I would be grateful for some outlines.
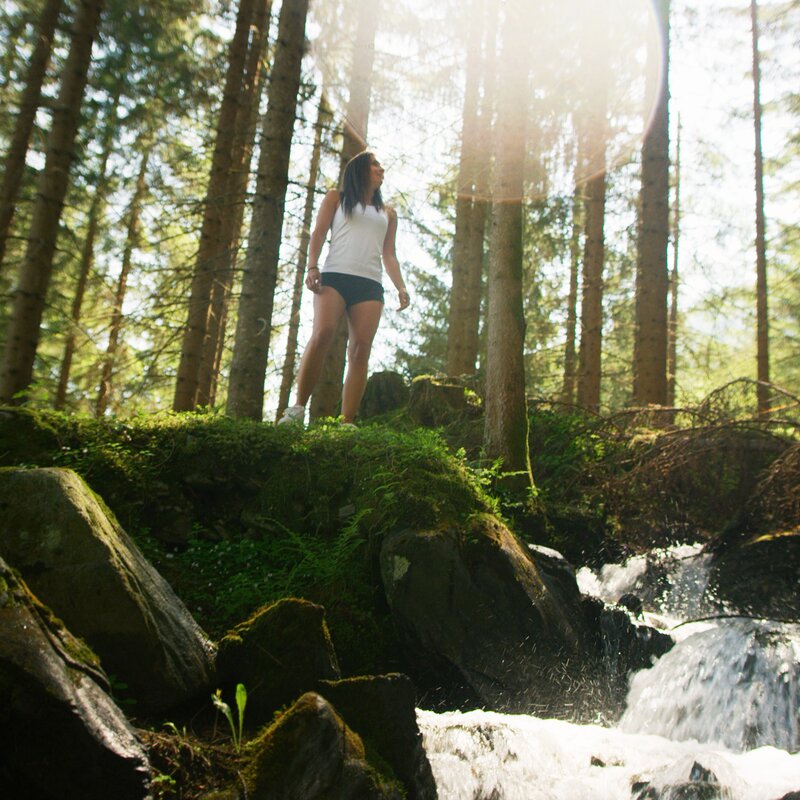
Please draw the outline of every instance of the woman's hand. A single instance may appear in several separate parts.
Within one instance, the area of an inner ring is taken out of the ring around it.
[[[308,269],[306,276],[305,283],[308,289],[315,293],[319,293],[321,288],[320,277],[320,272],[318,267],[315,266]]]
[[[404,287],[398,290],[398,295],[400,304],[397,310],[402,311],[407,308],[410,304],[410,295],[407,289]]]

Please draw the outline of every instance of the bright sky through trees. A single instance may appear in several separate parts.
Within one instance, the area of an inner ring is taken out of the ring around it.
[[[721,318],[703,306],[702,299],[724,293],[727,288],[750,287],[754,281],[751,83],[749,72],[750,31],[746,0],[672,0],[670,107],[673,150],[679,114],[682,127],[682,219],[680,261],[680,306],[689,327],[721,337],[738,337],[742,351],[751,349],[741,332],[750,326],[751,307],[742,302],[740,314]],[[376,64],[381,73],[376,85],[368,141],[387,169],[386,196],[402,207],[398,250],[403,260],[420,265],[431,263],[417,239],[420,219],[431,231],[450,232],[450,224],[435,211],[437,186],[455,179],[458,161],[466,19],[459,22],[445,3],[414,0],[412,17],[403,10],[387,12],[378,38]],[[612,19],[616,84],[612,89],[611,118],[615,128],[611,148],[612,169],[637,162],[646,108],[651,106],[655,76],[644,76],[645,48],[653,35],[653,12],[649,0],[607,2]],[[579,96],[578,86],[565,81],[557,66],[570,56],[581,17],[581,0],[573,0],[567,10],[561,3],[555,16],[536,18],[542,4],[530,3],[530,33],[537,58],[532,87],[532,118],[548,133],[565,124],[568,132]],[[764,140],[767,158],[778,156],[786,141],[788,121],[777,112],[774,102],[800,76],[797,52],[781,56],[782,69],[766,64],[762,90],[765,102]],[[337,42],[328,50],[324,34],[311,46],[315,65],[331,89],[336,106],[343,109],[346,98],[337,96],[344,84],[331,65],[339,63],[349,42],[339,29]],[[397,339],[389,301],[387,317],[376,341],[377,363],[392,367]],[[767,215],[773,220],[791,215],[790,205],[780,202],[781,190],[774,177],[767,185]],[[551,164],[550,190],[569,192],[568,173]],[[721,366],[720,381],[743,374],[741,362]],[[633,219],[609,220],[608,231],[624,231]],[[786,49],[785,43],[771,41],[767,32],[764,45]],[[772,4],[764,2],[760,13],[768,15]]]

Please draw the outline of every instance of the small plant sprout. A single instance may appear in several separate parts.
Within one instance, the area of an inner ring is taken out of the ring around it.
[[[238,720],[238,727],[234,720],[232,711],[230,707],[221,697],[221,689],[217,689],[212,696],[212,703],[217,710],[223,713],[228,722],[230,727],[235,750],[239,752],[241,748],[244,716],[247,699],[247,692],[245,686],[240,682],[236,687],[235,696]]]

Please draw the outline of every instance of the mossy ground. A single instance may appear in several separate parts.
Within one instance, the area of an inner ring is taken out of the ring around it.
[[[513,493],[496,481],[501,468],[482,457],[479,420],[464,417],[433,431],[419,428],[401,411],[351,431],[330,420],[303,430],[209,415],[177,415],[103,420],[22,409],[0,409],[0,466],[60,466],[76,470],[105,503],[210,634],[217,639],[261,606],[291,595],[323,604],[343,676],[403,669],[381,587],[377,558],[382,538],[392,530],[462,524],[481,512],[499,513],[523,538],[558,548],[576,564],[606,560],[635,549],[715,533],[696,523],[710,524],[708,498],[714,500],[717,532],[725,527],[746,499],[745,493],[780,448],[751,447],[753,424],[715,426],[713,438],[696,426],[689,432],[643,431],[634,424],[547,404],[531,405],[530,443],[535,492]],[[214,754],[187,742],[191,734],[159,734],[156,745],[165,751],[159,797],[197,798],[208,774],[223,771]],[[725,457],[708,458],[708,447],[713,439],[716,453],[726,443]],[[179,794],[173,791],[176,780],[184,784]]]

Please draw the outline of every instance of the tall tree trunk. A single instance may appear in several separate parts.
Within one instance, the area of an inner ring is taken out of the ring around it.
[[[94,248],[101,217],[104,211],[107,192],[107,168],[112,149],[114,137],[117,132],[117,109],[119,101],[120,89],[118,85],[109,107],[97,179],[88,217],[86,234],[81,251],[79,273],[71,310],[70,329],[65,346],[54,405],[60,411],[65,405],[71,367],[75,350],[84,296],[90,273],[94,263]]]
[[[471,347],[469,315],[467,309],[470,302],[470,292],[474,291],[469,270],[470,247],[474,239],[472,228],[475,217],[473,211],[476,200],[476,181],[479,168],[479,105],[481,61],[481,39],[484,26],[483,9],[483,0],[473,0],[469,13],[471,18],[467,43],[465,86],[462,120],[461,149],[457,185],[455,227],[452,254],[452,279],[450,296],[447,346],[446,371],[450,376],[473,374],[476,368],[477,348]]]
[[[757,314],[757,406],[759,415],[765,416],[769,410],[769,390],[770,374],[769,351],[768,302],[765,224],[763,176],[762,125],[762,109],[760,95],[760,65],[757,0],[751,0],[750,9],[752,32],[752,58],[754,123],[755,145],[754,149],[756,202],[756,247],[757,283],[756,288]]]
[[[0,402],[17,402],[31,383],[46,294],[50,281],[60,219],[69,180],[69,172],[74,153],[74,145],[80,119],[80,112],[87,79],[93,41],[97,34],[104,0],[81,0],[77,6],[70,47],[57,100],[54,107],[52,127],[47,141],[45,165],[40,177],[28,239],[28,244],[17,287],[14,292],[14,303],[0,377]]]
[[[570,404],[575,403],[576,391],[576,359],[577,305],[581,259],[581,236],[584,223],[583,200],[583,188],[579,178],[579,171],[576,167],[572,207],[572,228],[570,242],[570,276],[567,303],[566,335],[563,378],[561,396],[561,401]],[[576,163],[581,164],[582,156],[578,151]]]
[[[268,95],[269,101],[264,124],[250,234],[245,262],[228,393],[227,412],[232,416],[261,420],[263,414],[264,386],[271,331],[272,313],[278,266],[288,174],[289,158],[295,121],[304,47],[308,0],[284,0],[280,15],[278,37]]]
[[[581,331],[580,336],[577,399],[578,405],[596,411],[600,408],[602,365],[603,289],[603,273],[605,257],[605,240],[604,233],[606,190],[606,152],[608,140],[608,86],[611,80],[610,45],[611,34],[608,21],[603,15],[601,6],[597,5],[588,11],[589,23],[584,29],[592,32],[592,40],[583,42],[583,71],[586,105],[579,147],[584,157],[589,176],[585,189],[585,229],[581,308]]]
[[[0,186],[0,272],[2,269],[8,237],[16,205],[18,193],[25,167],[26,157],[35,118],[41,99],[41,91],[52,49],[52,43],[57,23],[64,0],[46,0],[38,22],[36,44],[30,59],[16,123],[4,164],[2,188]]]
[[[667,252],[669,235],[669,118],[668,111],[669,89],[669,0],[655,0],[662,48],[651,48],[648,54],[648,62],[660,57],[659,73],[661,82],[658,88],[657,102],[650,127],[645,136],[642,151],[642,185],[640,201],[636,284],[633,399],[634,403],[641,406],[650,404],[667,405],[667,312],[668,278]]]
[[[522,215],[523,179],[526,146],[525,119],[529,99],[527,61],[522,57],[529,47],[527,29],[521,14],[520,3],[506,3],[501,61],[506,78],[498,90],[497,124],[489,270],[488,327],[484,447],[488,458],[502,459],[502,471],[520,473],[522,485],[532,486],[528,444],[528,422],[526,405],[523,350],[525,327],[522,285]]]
[[[670,296],[668,334],[667,367],[667,405],[674,407],[676,400],[677,350],[678,316],[679,262],[680,225],[681,153],[681,122],[678,116],[676,148],[675,175],[675,190],[672,219],[673,266],[671,271],[669,288]]]
[[[253,35],[249,46],[241,101],[237,115],[231,161],[230,184],[225,194],[228,199],[224,210],[222,239],[227,237],[229,243],[218,264],[214,275],[206,335],[203,344],[203,352],[198,375],[197,406],[213,406],[224,344],[228,307],[235,270],[254,145],[258,122],[258,114],[263,84],[263,63],[268,32],[271,0],[258,0],[253,17]]]
[[[125,246],[115,294],[106,352],[102,363],[100,383],[95,405],[95,415],[101,418],[107,410],[111,394],[113,370],[123,321],[123,307],[134,250],[139,246],[139,224],[141,208],[146,189],[146,177],[150,155],[150,144],[145,144],[133,195],[129,207]],[[141,137],[140,142],[144,141],[147,137]]]
[[[294,378],[300,319],[300,313],[313,215],[314,201],[319,172],[323,131],[331,116],[324,87],[320,98],[317,117],[314,129],[314,138],[309,173],[309,180],[306,194],[298,257],[294,280],[285,359],[283,366],[276,419],[280,418],[288,405],[290,393]]]
[[[218,120],[209,184],[207,190],[199,247],[190,292],[187,322],[183,339],[172,410],[185,411],[196,408],[200,365],[207,328],[215,271],[230,246],[230,237],[223,227],[228,199],[226,195],[230,180],[237,115],[242,101],[242,84],[248,50],[249,34],[256,0],[240,0],[235,32],[228,51],[228,68],[223,98]]]
[[[343,130],[343,141],[340,166],[340,181],[347,162],[366,147],[375,49],[375,40],[380,14],[381,0],[359,3],[359,16],[350,78],[348,103]],[[310,420],[335,415],[340,404],[347,343],[347,321],[343,316],[324,363],[320,378],[311,398],[309,413]]]
[[[601,382],[602,329],[603,268],[605,255],[604,238],[604,225],[606,186],[605,161],[605,135],[599,134],[596,146],[604,151],[594,153],[591,159],[593,175],[586,184],[585,219],[586,230],[584,246],[581,311],[581,324],[577,402],[581,406],[595,411],[599,410]]]

